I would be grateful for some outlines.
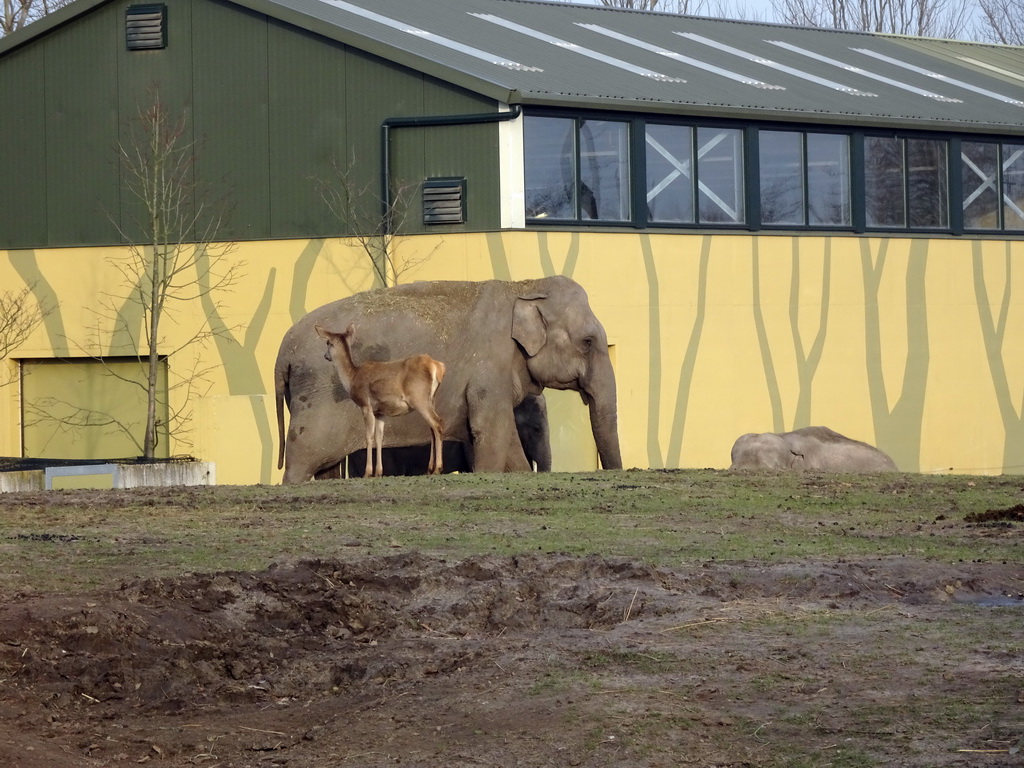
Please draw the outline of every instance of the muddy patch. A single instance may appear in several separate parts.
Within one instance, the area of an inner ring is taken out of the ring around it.
[[[1019,627],[1024,575],[1017,564],[940,564],[901,558],[832,563],[703,563],[671,570],[607,558],[548,555],[471,557],[457,562],[407,553],[352,561],[307,560],[277,564],[261,572],[234,572],[132,581],[111,592],[72,597],[9,595],[0,609],[0,713],[9,726],[0,737],[0,763],[6,766],[153,764],[210,766],[441,765],[1018,765],[1024,666],[1011,625]],[[932,709],[973,696],[975,689],[985,715],[967,712],[936,719]]]

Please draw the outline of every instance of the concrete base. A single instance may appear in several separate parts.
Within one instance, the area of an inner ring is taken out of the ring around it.
[[[194,461],[145,464],[104,464],[46,467],[47,469],[0,472],[0,492],[35,491],[57,489],[80,489],[87,488],[126,489],[138,487],[152,487],[216,485],[215,463]]]

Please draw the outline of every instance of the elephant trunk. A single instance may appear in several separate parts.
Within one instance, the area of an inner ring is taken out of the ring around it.
[[[622,469],[622,463],[619,445],[617,426],[617,404],[615,378],[610,360],[607,360],[593,371],[585,386],[586,398],[589,408],[592,432],[603,469]]]
[[[590,415],[592,431],[600,458],[602,468],[609,470],[622,468],[622,463],[618,439],[616,406],[613,400],[610,406],[591,400],[590,405]]]

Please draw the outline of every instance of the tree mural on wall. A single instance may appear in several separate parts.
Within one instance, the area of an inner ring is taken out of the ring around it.
[[[876,442],[891,454],[899,467],[907,471],[916,471],[919,466],[925,390],[929,365],[928,329],[925,296],[925,271],[926,241],[911,241],[905,280],[907,353],[901,390],[892,397],[886,388],[883,365],[884,338],[879,306],[879,294],[891,244],[885,238],[875,241],[861,240],[861,261],[864,289],[865,370]],[[762,312],[761,267],[758,242],[752,243],[753,312],[773,421],[773,431],[784,431],[810,425],[812,420],[812,402],[814,378],[820,366],[828,328],[832,277],[831,239],[826,239],[823,254],[817,329],[807,346],[800,330],[800,296],[807,291],[801,273],[801,261],[809,256],[801,251],[801,238],[793,238],[789,298],[789,318],[798,385],[796,404],[791,420],[787,420],[767,323]]]
[[[984,270],[983,243],[976,241],[972,243],[972,270],[981,330],[999,411],[1005,431],[1002,470],[1019,471],[1024,470],[1024,392],[1014,393],[1004,356],[1008,353],[1020,354],[1020,350],[1007,350],[1007,333],[1011,318],[1012,270],[1011,243],[1004,243],[1003,267],[1003,287],[996,306],[992,304]],[[993,314],[997,305],[999,313]]]
[[[712,238],[705,235],[702,240],[698,265],[698,277],[696,287],[696,315],[690,332],[681,366],[675,410],[666,459],[672,466],[682,466],[681,456],[687,409],[686,405],[689,401],[699,348],[706,319],[708,279]],[[656,437],[658,410],[654,405],[660,401],[660,394],[654,399],[656,393],[652,390],[652,436]],[[654,348],[654,343],[661,344],[660,333],[656,336],[652,334],[652,359],[656,359],[653,355],[661,351]],[[649,246],[645,251],[645,260],[649,265],[649,270],[653,272],[653,255],[649,253]],[[652,303],[652,323],[654,322],[659,304]],[[658,297],[652,295],[652,301]]]
[[[902,471],[919,471],[925,390],[928,376],[930,354],[925,283],[927,240],[911,240],[905,279],[906,305],[906,354],[901,391],[892,397],[887,391],[883,371],[883,336],[879,305],[879,293],[891,243],[888,239],[869,240],[865,238],[860,241],[865,303],[866,370],[876,443],[890,454]]]
[[[831,291],[831,241],[827,239],[822,256],[822,271],[817,329],[806,350],[800,327],[800,297],[802,293],[801,261],[809,256],[800,253],[801,238],[792,238],[789,303],[789,324],[797,371],[798,388],[796,405],[791,423],[787,423],[784,413],[782,391],[778,379],[767,326],[762,310],[760,248],[757,240],[752,240],[752,301],[754,320],[772,412],[772,431],[781,432],[810,424],[814,376],[819,368],[827,331]]]

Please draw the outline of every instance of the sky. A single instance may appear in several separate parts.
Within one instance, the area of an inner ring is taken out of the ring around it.
[[[727,17],[739,18],[744,16],[749,18],[757,14],[763,21],[774,21],[774,15],[771,0],[706,0],[714,6],[724,5],[731,9],[743,9],[738,13],[726,13]],[[564,0],[583,4],[598,5],[603,4],[598,0]],[[690,0],[691,5],[696,5],[700,0]]]

